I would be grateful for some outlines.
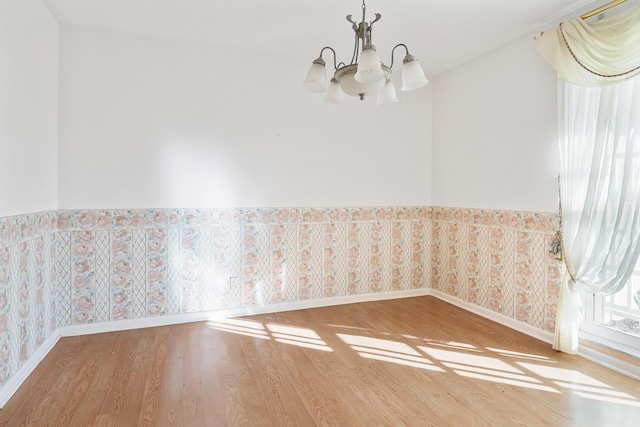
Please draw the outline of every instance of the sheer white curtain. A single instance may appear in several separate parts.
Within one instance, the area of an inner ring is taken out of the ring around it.
[[[578,348],[578,330],[580,315],[578,288],[582,288],[595,293],[612,294],[624,287],[632,272],[640,250],[640,79],[640,3],[617,15],[597,22],[588,22],[578,18],[572,19],[538,35],[535,39],[536,48],[559,75],[559,108],[562,211],[564,256],[566,267],[556,318],[555,349],[574,354]]]
[[[567,274],[564,279],[556,321],[556,336],[554,349],[575,354],[578,347],[579,287],[593,293],[612,294],[623,288],[632,273],[640,252],[640,76],[616,84],[599,87],[576,86],[559,78],[560,149],[563,238]]]

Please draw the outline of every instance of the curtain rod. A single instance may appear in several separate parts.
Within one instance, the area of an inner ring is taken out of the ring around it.
[[[608,3],[606,4],[593,10],[582,15],[581,14],[581,19],[585,20],[591,17],[599,14],[607,10],[626,2],[628,0],[615,0]]]

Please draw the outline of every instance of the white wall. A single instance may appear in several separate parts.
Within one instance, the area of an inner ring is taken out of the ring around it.
[[[274,58],[263,53],[230,50],[214,46],[66,27],[60,29],[60,171],[59,202],[61,208],[144,208],[165,207],[426,205],[430,204],[431,89],[400,94],[401,103],[380,107],[351,98],[342,106],[329,105],[318,95],[307,92],[300,86],[310,62],[299,58]]]
[[[58,66],[58,24],[40,0],[2,0],[0,4],[0,217],[57,209],[57,196]]]
[[[558,173],[556,75],[535,50],[532,37],[528,36],[512,42],[434,79],[434,94],[433,173],[432,204],[440,206],[551,212],[557,211],[557,189],[555,177]]]

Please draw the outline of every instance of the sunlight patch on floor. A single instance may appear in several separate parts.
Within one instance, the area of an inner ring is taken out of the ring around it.
[[[416,340],[420,338],[417,337],[412,335],[401,335],[401,337],[408,339],[412,339]]]
[[[578,391],[582,391],[600,393],[600,394],[615,397],[620,397],[625,398],[634,399],[633,396],[623,392],[617,391],[613,389],[609,388],[599,388],[587,386],[579,384],[566,383],[559,381],[554,381],[554,383],[562,387]]]
[[[626,405],[640,407],[640,401],[625,392],[618,391],[606,385],[602,386],[593,386],[580,384],[568,383],[560,381],[553,381],[561,387],[574,390],[576,395],[589,399],[593,399],[604,402],[623,404]]]
[[[418,356],[422,355],[408,344],[395,341],[363,336],[343,334],[338,333],[337,336],[340,338],[346,343],[352,346],[357,346],[380,350],[385,350],[396,353]]]
[[[276,338],[275,341],[280,343],[298,346],[298,347],[302,347],[311,349],[324,351],[328,352],[332,352],[333,350],[332,348],[326,345],[311,343],[306,342],[298,340],[293,340],[280,338]]]
[[[336,334],[340,338],[362,357],[365,358],[394,363],[417,368],[441,372],[445,371],[436,366],[408,344],[390,340],[385,340],[377,338],[344,334]]]
[[[358,352],[359,355],[364,358],[382,361],[421,369],[439,372],[445,372],[442,368],[435,366],[428,360],[424,359],[420,362],[418,362],[397,357],[391,357],[373,353],[375,352]]]
[[[211,320],[207,323],[209,327],[222,331],[263,339],[270,339],[263,325],[259,322],[247,321],[235,319],[222,319],[215,321]]]
[[[583,392],[576,392],[575,394],[585,398],[597,400],[602,402],[615,403],[630,406],[640,407],[640,403],[637,399],[629,400],[596,394],[587,393]]]
[[[531,359],[537,361],[541,361],[553,363],[557,363],[550,360],[545,356],[535,355],[527,353],[522,353],[509,350],[499,349],[487,347],[485,348],[490,351],[495,352],[502,356],[523,359]]]
[[[446,347],[458,347],[458,351],[447,350],[440,348],[435,348],[423,346],[418,346],[419,349],[427,354],[433,359],[438,361],[458,375],[464,377],[538,390],[555,393],[559,393],[559,391],[550,386],[544,385],[537,379],[527,375],[521,370],[503,361],[493,357],[470,354],[469,351],[473,351],[480,352],[475,347],[466,345],[459,343],[447,343]]]
[[[559,393],[559,391],[552,388],[548,386],[521,381],[518,381],[506,378],[498,377],[491,375],[485,375],[467,371],[458,370],[454,370],[455,373],[461,376],[494,382],[521,387],[544,391],[546,392]]]
[[[266,324],[266,328],[273,333],[277,333],[290,336],[302,337],[310,339],[321,340],[320,336],[314,331],[310,329],[306,328],[274,324]]]
[[[364,347],[352,345],[351,348],[361,354],[364,353],[368,353],[383,356],[395,358],[400,358],[403,360],[411,361],[433,365],[433,362],[421,356],[415,356],[409,355],[383,350],[368,347]]]
[[[477,353],[483,352],[479,349],[478,349],[472,345],[467,344],[463,343],[453,342],[440,342],[430,341],[429,344],[430,346],[441,347],[456,350],[461,350],[471,352],[479,352]]]
[[[449,368],[456,370],[462,370],[479,374],[490,375],[494,377],[506,378],[509,379],[534,383],[541,383],[541,381],[535,378],[528,376],[525,374],[519,374],[499,371],[466,365],[456,364],[458,363],[443,362],[443,365]]]
[[[327,326],[329,327],[343,329],[349,329],[361,331],[370,331],[373,330],[369,328],[365,328],[358,326],[351,326],[334,324],[328,323]]]
[[[340,339],[362,358],[401,365],[413,368],[441,373],[452,372],[462,377],[553,393],[569,393],[582,398],[615,404],[640,407],[640,400],[626,393],[618,391],[606,384],[579,371],[548,365],[560,363],[544,356],[493,347],[481,348],[462,342],[436,340],[418,337],[408,334],[396,335],[401,341],[393,340],[394,334],[353,326],[329,325],[349,331],[354,331],[355,334],[336,333]],[[265,324],[248,320],[229,318],[211,318],[208,323],[209,327],[222,331],[320,351],[330,352],[334,351],[316,331],[308,328],[270,323]],[[402,339],[414,341],[413,343],[402,342]],[[512,359],[507,361],[497,357]],[[357,331],[368,335],[359,335]]]
[[[517,362],[517,364],[533,372],[538,376],[552,380],[556,385],[573,391],[575,395],[585,398],[597,400],[603,402],[623,404],[623,405],[640,407],[640,401],[627,393],[617,391],[612,387],[581,372],[574,370],[554,367],[544,366],[521,362]]]
[[[221,331],[268,340],[271,339],[281,343],[323,351],[333,351],[333,349],[326,344],[315,331],[306,328],[274,324],[267,324],[266,326],[259,322],[228,318],[230,319],[210,320],[207,326]]]
[[[449,362],[476,367],[499,371],[522,374],[523,372],[509,364],[496,358],[465,353],[422,346],[417,347],[432,358],[441,362]]]
[[[296,327],[273,324],[267,324],[266,326],[274,339],[278,342],[318,350],[330,352],[334,350],[326,344],[315,331],[307,328]]]
[[[577,383],[585,385],[599,387],[607,389],[611,389],[610,386],[587,375],[575,370],[545,366],[522,362],[514,362],[518,365],[532,372],[541,377],[552,380],[561,381],[567,383]]]

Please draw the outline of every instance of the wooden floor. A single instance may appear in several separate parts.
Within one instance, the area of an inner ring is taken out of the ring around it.
[[[62,339],[0,412],[0,426],[79,426],[94,425],[133,426],[431,426],[508,426],[515,425],[538,426],[640,426],[640,383],[578,357],[554,352],[550,346],[429,296],[349,305]]]

